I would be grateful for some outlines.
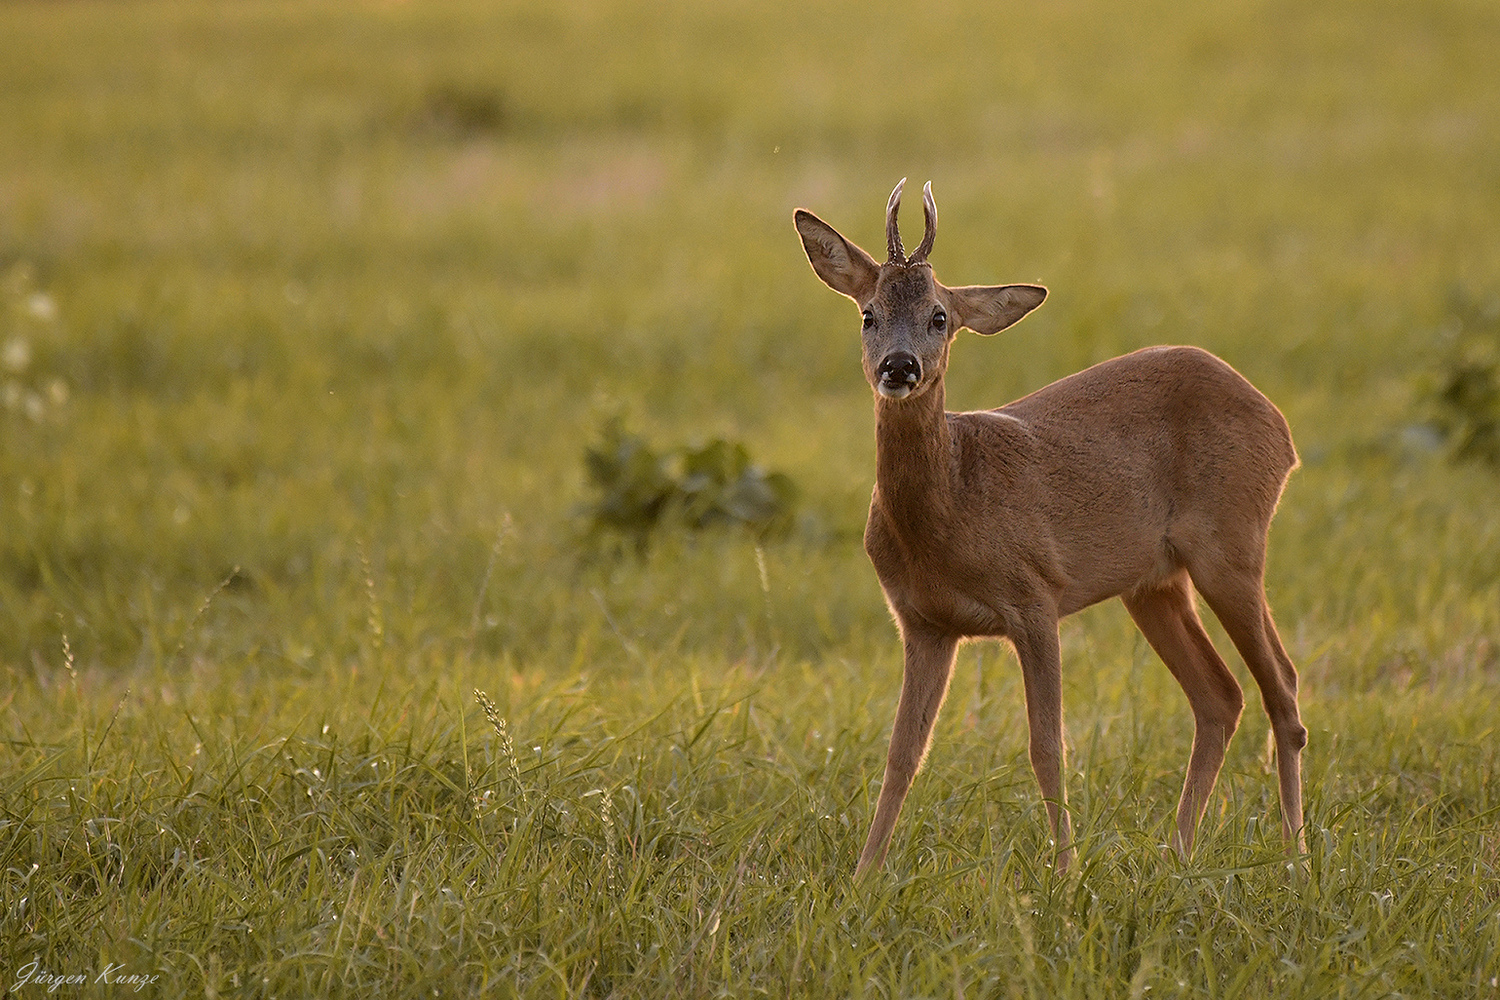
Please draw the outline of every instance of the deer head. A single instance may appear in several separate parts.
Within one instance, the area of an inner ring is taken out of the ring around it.
[[[984,335],[994,334],[1019,320],[1046,299],[1046,288],[1034,285],[977,286],[947,287],[936,281],[928,256],[935,240],[936,210],[929,181],[923,190],[925,228],[922,242],[909,257],[904,251],[896,221],[905,178],[895,186],[888,203],[886,222],[888,257],[883,265],[810,212],[798,208],[793,219],[813,269],[828,286],[855,301],[862,313],[863,364],[867,380],[882,398],[896,400],[921,395],[943,380],[950,344],[958,329],[964,326]]]

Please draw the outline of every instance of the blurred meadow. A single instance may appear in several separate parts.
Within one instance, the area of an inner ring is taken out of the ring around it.
[[[1463,461],[1445,405],[1491,436],[1500,413],[1500,8],[1488,0],[1173,3],[889,4],[665,2],[0,2],[0,988],[43,996],[24,968],[89,979],[56,995],[115,995],[101,969],[155,977],[159,996],[1500,996],[1500,462]],[[900,645],[859,542],[874,469],[870,392],[860,373],[857,312],[812,275],[790,222],[801,205],[878,251],[886,196],[900,177],[932,181],[941,218],[933,262],[947,284],[1040,281],[1052,290],[1045,307],[995,340],[959,334],[947,385],[950,409],[993,407],[1089,364],[1153,343],[1197,343],[1234,364],[1286,412],[1302,455],[1272,532],[1267,588],[1303,684],[1309,853],[1303,878],[1287,873],[1259,699],[1235,656],[1250,702],[1191,862],[1162,857],[1192,733],[1187,702],[1115,601],[1063,623],[1064,678],[1078,866],[1061,877],[1045,866],[1046,818],[1028,766],[1019,674],[1008,647],[965,647],[945,711],[880,879],[849,884],[880,777],[900,676]],[[775,533],[663,521],[642,556],[594,544],[587,452],[614,421],[666,449],[729,441],[797,487],[796,513]]]

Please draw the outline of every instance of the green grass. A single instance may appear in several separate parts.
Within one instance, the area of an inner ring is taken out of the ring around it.
[[[99,974],[152,976],[164,996],[1500,996],[1500,483],[1487,468],[1449,463],[1423,426],[1454,297],[1500,293],[1500,15],[1492,3],[1071,3],[895,6],[572,3],[114,3],[0,4],[0,977],[0,992],[44,996],[24,967],[89,978],[51,995],[119,995]],[[1046,820],[1028,765],[1018,669],[1000,646],[969,646],[883,875],[857,888],[849,880],[873,805],[899,683],[899,644],[858,541],[874,467],[869,392],[859,373],[856,314],[810,274],[789,221],[798,204],[878,247],[883,201],[898,178],[932,179],[942,218],[934,262],[947,282],[1042,281],[1048,304],[1001,339],[961,338],[948,379],[952,407],[994,406],[1092,362],[1154,342],[1193,342],[1225,356],[1284,408],[1303,456],[1273,529],[1268,590],[1303,681],[1309,854],[1302,877],[1288,872],[1254,696],[1190,863],[1162,856],[1192,732],[1185,700],[1116,604],[1090,610],[1063,625],[1070,787],[1081,858],[1064,877],[1044,867]],[[727,437],[799,484],[803,513],[786,540],[667,531],[642,561],[583,561],[586,447],[615,415],[664,446]],[[493,697],[511,749],[475,699]]]

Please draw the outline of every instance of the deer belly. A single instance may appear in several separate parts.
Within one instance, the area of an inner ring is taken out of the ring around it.
[[[882,586],[893,615],[904,625],[919,625],[952,635],[968,637],[999,637],[1007,633],[1005,620],[998,610],[959,588],[948,586],[905,586],[895,581],[882,581]]]

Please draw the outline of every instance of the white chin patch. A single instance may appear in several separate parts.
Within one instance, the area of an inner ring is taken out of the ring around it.
[[[889,385],[883,381],[877,383],[877,391],[882,397],[895,400],[899,400],[908,396],[911,392],[913,387],[905,384],[896,386]]]

